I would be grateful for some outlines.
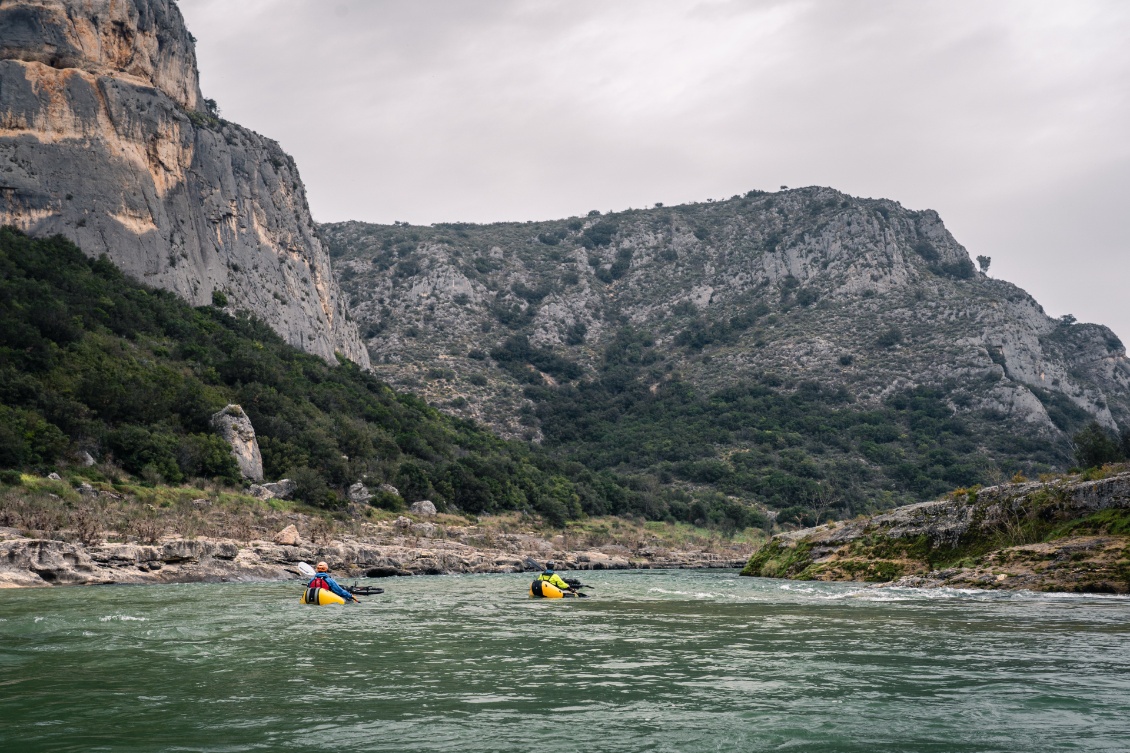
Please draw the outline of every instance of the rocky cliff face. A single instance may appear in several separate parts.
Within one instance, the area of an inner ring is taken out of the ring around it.
[[[173,0],[6,0],[0,3],[0,224],[11,224],[35,235],[63,234],[93,256],[105,253],[121,268],[148,284],[172,290],[198,306],[226,300],[232,311],[246,310],[264,319],[291,344],[332,361],[335,351],[366,367],[369,357],[339,300],[327,253],[317,237],[297,168],[276,142],[217,117],[206,108],[199,89],[193,40]]]
[[[1122,343],[1107,327],[1051,319],[1024,290],[981,273],[933,211],[910,211],[892,201],[855,198],[824,187],[770,193],[756,192],[724,201],[537,223],[487,225],[379,226],[353,222],[321,227],[381,376],[514,435],[538,436],[520,382],[486,356],[509,337],[525,334],[532,344],[579,363],[591,377],[615,335],[627,326],[652,338],[662,358],[646,367],[657,385],[674,374],[703,390],[720,389],[762,372],[846,387],[862,404],[875,403],[903,388],[924,384],[944,391],[950,410],[990,430],[1066,445],[1066,436],[1092,417],[1110,429],[1130,424],[1130,369]]]

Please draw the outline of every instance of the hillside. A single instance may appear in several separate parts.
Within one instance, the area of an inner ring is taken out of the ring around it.
[[[732,530],[763,521],[758,510],[710,495],[701,499],[673,491],[636,488],[625,478],[554,460],[534,445],[501,439],[475,423],[442,414],[410,394],[398,393],[348,361],[332,366],[283,342],[271,329],[252,317],[232,317],[216,306],[192,308],[172,294],[134,283],[105,258],[90,260],[65,238],[33,239],[12,228],[2,228],[0,242],[0,469],[49,470],[64,466],[98,465],[85,471],[92,481],[132,476],[150,486],[206,480],[239,487],[243,483],[228,446],[209,427],[209,417],[231,402],[241,405],[255,428],[267,480],[289,477],[298,482],[298,498],[311,505],[337,511],[346,505],[347,488],[360,481],[375,490],[383,483],[393,483],[403,498],[377,493],[371,503],[397,510],[405,502],[431,499],[439,509],[475,515],[516,509],[558,525],[584,514],[634,515],[656,520],[696,520]]]
[[[125,0],[121,2],[87,2],[80,0],[9,0],[0,4],[0,225],[13,225],[39,238],[61,233],[94,257],[105,254],[127,274],[148,285],[172,291],[195,306],[224,300],[230,312],[250,311],[291,344],[333,362],[337,352],[366,367],[369,357],[340,301],[327,254],[317,236],[297,166],[276,142],[219,117],[216,103],[204,98],[199,88],[194,41],[174,0]]]
[[[803,511],[835,510],[839,516],[932,497],[949,489],[1067,466],[1071,435],[1093,419],[1111,431],[1130,422],[1130,371],[1122,344],[1108,328],[1049,317],[1025,291],[981,272],[932,211],[909,211],[893,201],[860,199],[823,187],[767,193],[757,191],[725,201],[630,211],[550,222],[379,226],[349,221],[320,227],[380,377],[419,394],[449,412],[484,421],[505,433],[540,441],[559,457],[632,474],[659,488],[712,488],[804,518]]]

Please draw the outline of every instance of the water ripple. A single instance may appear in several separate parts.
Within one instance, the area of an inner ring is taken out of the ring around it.
[[[0,741],[19,739],[23,751],[563,751],[1010,751],[1125,750],[1125,723],[1130,707],[1130,599],[952,590],[874,589],[848,584],[798,583],[738,578],[729,572],[654,572],[585,573],[593,598],[558,602],[527,599],[525,577],[490,575],[398,579],[380,582],[388,593],[352,608],[313,608],[300,604],[295,584],[223,584],[6,592],[0,602]]]

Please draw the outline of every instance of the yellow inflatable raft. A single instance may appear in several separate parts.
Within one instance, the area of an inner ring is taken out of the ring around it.
[[[341,597],[328,590],[314,587],[306,589],[302,598],[302,602],[306,604],[321,605],[329,605],[333,604],[344,605],[346,601]]]
[[[574,591],[563,591],[549,582],[540,580],[534,580],[531,584],[529,594],[532,597],[549,598],[569,598],[578,597],[580,594]]]

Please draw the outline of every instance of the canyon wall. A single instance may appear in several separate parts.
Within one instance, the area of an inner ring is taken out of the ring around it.
[[[63,234],[92,256],[106,255],[127,273],[148,284],[173,291],[195,305],[221,304],[233,314],[245,310],[263,319],[289,343],[332,361],[336,352],[367,368],[368,354],[341,303],[327,253],[317,235],[295,162],[276,142],[221,118],[200,93],[193,40],[172,0],[9,0],[0,3],[0,221],[35,235]]]

